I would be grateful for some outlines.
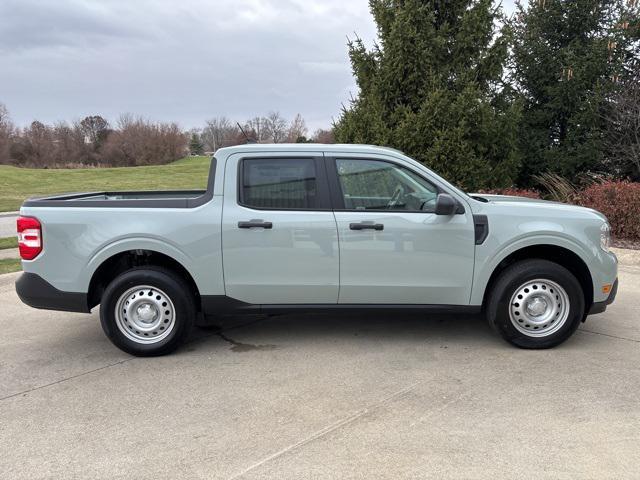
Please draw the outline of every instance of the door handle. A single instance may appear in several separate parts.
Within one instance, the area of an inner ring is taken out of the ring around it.
[[[382,224],[368,223],[361,222],[363,223],[350,223],[349,228],[352,230],[366,230],[368,229],[373,230],[380,231],[384,230],[384,225]]]
[[[238,221],[238,228],[245,229],[257,228],[270,229],[274,228],[272,222],[266,222],[262,220],[252,220],[248,221]]]

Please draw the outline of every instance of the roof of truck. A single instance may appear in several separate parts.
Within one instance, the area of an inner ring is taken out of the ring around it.
[[[404,154],[400,151],[389,147],[359,144],[322,144],[314,143],[272,144],[261,144],[253,143],[221,148],[216,153],[216,155],[222,154],[227,155],[240,152],[263,151],[277,151],[286,152],[295,151],[324,152],[338,152],[361,153],[387,153],[392,152],[398,154]]]

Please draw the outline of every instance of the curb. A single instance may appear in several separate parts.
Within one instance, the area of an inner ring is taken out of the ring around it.
[[[0,274],[0,294],[15,289],[14,284],[18,277],[23,271],[18,271],[20,272],[15,272],[3,274]]]
[[[16,212],[1,212],[0,214],[0,218],[8,217],[19,216],[20,212],[18,211],[14,211]]]

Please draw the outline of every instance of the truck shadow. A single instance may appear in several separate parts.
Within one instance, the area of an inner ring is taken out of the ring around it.
[[[383,348],[384,342],[401,342],[408,345],[429,343],[444,348],[453,345],[477,346],[481,344],[501,344],[502,340],[491,330],[481,315],[366,314],[302,314],[298,313],[274,316],[226,317],[218,320],[217,324],[202,328],[196,328],[186,348],[190,350],[206,348],[215,343],[212,337],[223,340],[231,345],[231,351],[239,353],[255,351],[265,351],[304,345],[308,343],[333,343],[338,344],[349,342],[363,344],[374,343]]]

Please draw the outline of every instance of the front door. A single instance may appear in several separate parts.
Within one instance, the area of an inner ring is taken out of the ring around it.
[[[437,195],[444,190],[427,179],[423,173],[414,170],[409,162],[380,158],[330,158],[327,163],[331,183],[340,247],[340,283],[339,304],[401,304],[466,305],[469,301],[472,282],[475,246],[473,217],[468,207],[466,212],[448,216],[434,214]]]
[[[325,169],[321,152],[313,156],[306,154],[283,153],[276,155],[233,155],[227,160],[225,172],[223,220],[223,264],[226,295],[237,300],[253,304],[337,304],[339,282],[339,258],[336,223],[330,205]]]

